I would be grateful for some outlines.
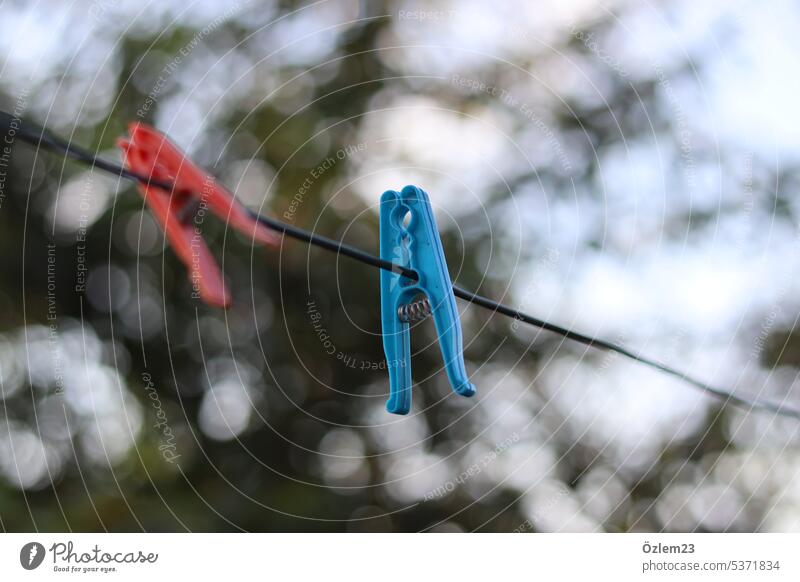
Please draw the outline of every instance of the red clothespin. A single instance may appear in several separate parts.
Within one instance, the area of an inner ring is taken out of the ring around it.
[[[224,188],[211,176],[192,163],[185,155],[162,134],[144,123],[131,123],[129,127],[129,137],[118,139],[117,144],[123,151],[125,162],[129,170],[158,181],[169,182],[175,186],[169,190],[150,184],[139,183],[138,189],[163,229],[172,248],[189,271],[189,278],[198,295],[208,304],[227,308],[231,302],[219,268],[200,234],[205,213],[198,215],[197,210],[206,208],[244,234],[265,245],[277,245],[279,237],[260,223]]]

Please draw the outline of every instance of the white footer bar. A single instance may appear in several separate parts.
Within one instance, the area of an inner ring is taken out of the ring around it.
[[[800,534],[381,534],[0,534],[0,580],[90,579],[122,580],[166,580],[168,576],[201,576],[202,581],[217,578],[224,582],[240,582],[258,576],[259,580],[311,579],[334,582],[430,580],[434,576],[447,576],[449,580],[480,580],[486,582],[524,578],[534,580],[576,579],[603,580],[800,580]]]

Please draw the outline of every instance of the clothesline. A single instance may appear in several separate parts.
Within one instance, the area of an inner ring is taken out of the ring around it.
[[[690,385],[727,403],[746,409],[766,411],[800,420],[800,409],[782,402],[736,395],[729,390],[713,386],[652,358],[638,354],[631,349],[607,340],[585,334],[551,323],[457,286],[453,285],[454,296],[478,306],[596,349],[609,351],[679,379]],[[95,153],[74,144],[33,123],[24,120],[0,110],[0,131],[4,137],[4,143],[11,144],[17,139],[36,147],[131,181],[173,191],[174,184],[135,172],[98,157]],[[347,257],[367,265],[398,273],[414,281],[418,280],[417,272],[399,265],[382,259],[352,246],[248,210],[254,219],[266,227],[289,237]]]

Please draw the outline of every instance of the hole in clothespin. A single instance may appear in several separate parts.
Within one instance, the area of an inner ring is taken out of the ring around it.
[[[393,213],[392,219],[395,227],[403,231],[407,229],[410,223],[411,219],[411,212],[409,208],[405,206],[400,206],[400,211]]]
[[[191,222],[197,214],[198,211],[201,205],[201,201],[193,198],[188,198],[186,202],[177,210],[175,214],[181,224],[187,224]]]

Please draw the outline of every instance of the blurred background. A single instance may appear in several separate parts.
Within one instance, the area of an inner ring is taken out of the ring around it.
[[[315,3],[109,0],[74,2],[4,0],[0,6],[0,107],[119,162],[115,141],[130,121],[144,120],[164,132],[255,210],[378,253],[378,199],[382,191],[416,183],[431,195],[454,282],[550,321],[611,339],[742,395],[800,404],[798,187],[800,155],[794,118],[800,63],[800,6],[790,1],[683,1],[399,2],[324,0]],[[468,370],[479,391],[473,400],[450,392],[431,321],[412,331],[414,398],[412,413],[402,418],[385,412],[388,384],[380,335],[379,272],[288,239],[277,249],[258,248],[216,219],[204,221],[204,233],[233,293],[235,306],[224,312],[192,300],[190,281],[133,186],[17,142],[0,160],[0,527],[6,531],[788,531],[800,529],[799,422],[723,405],[675,379],[459,302]]]

